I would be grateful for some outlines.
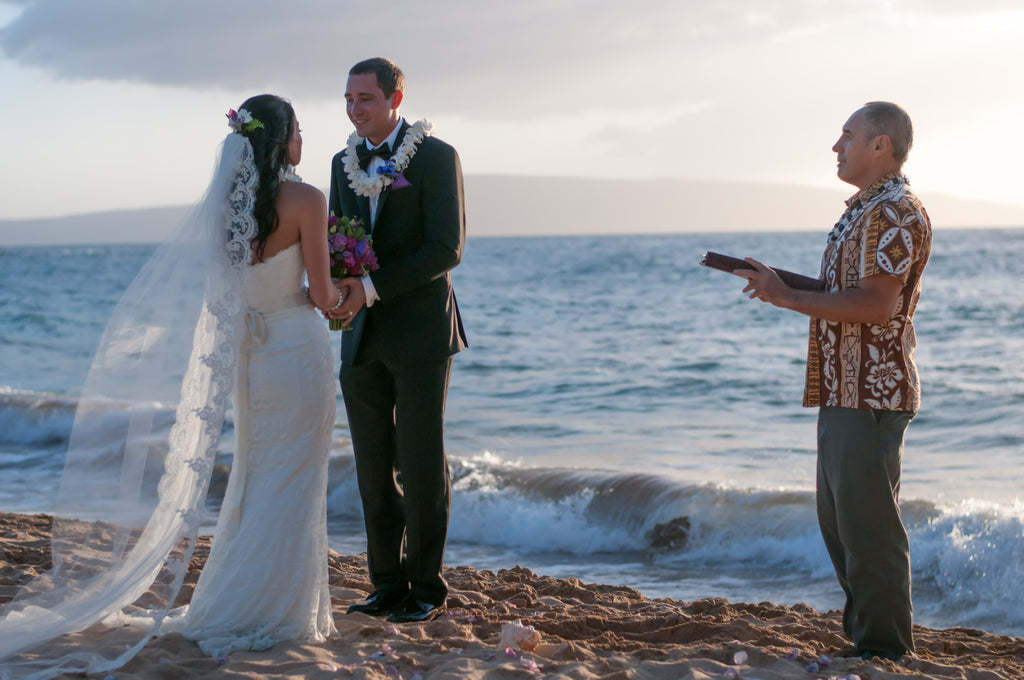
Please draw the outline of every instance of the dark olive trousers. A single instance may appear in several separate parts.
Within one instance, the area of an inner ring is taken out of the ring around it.
[[[818,419],[817,509],[820,529],[840,584],[846,595],[843,622],[845,632],[855,644],[858,652],[893,658],[913,651],[910,558],[908,538],[902,520],[898,502],[904,434],[915,413],[838,407],[821,407]]]

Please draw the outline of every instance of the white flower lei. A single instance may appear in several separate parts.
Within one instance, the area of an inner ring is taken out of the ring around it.
[[[364,139],[354,132],[349,137],[343,165],[349,180],[349,185],[358,195],[372,198],[379,195],[383,188],[390,185],[396,179],[382,174],[372,178],[360,166],[356,149],[358,144],[365,143]],[[397,174],[403,172],[415,154],[418,146],[425,136],[433,135],[433,125],[425,120],[420,120],[411,125],[407,131],[402,142],[392,155],[391,161]]]

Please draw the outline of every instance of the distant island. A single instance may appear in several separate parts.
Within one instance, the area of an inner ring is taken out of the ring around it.
[[[686,233],[829,230],[843,209],[843,201],[854,192],[787,185],[676,180],[624,180],[483,175],[465,177],[469,237],[569,235],[574,234]],[[164,241],[187,213],[187,205],[93,213],[55,218],[0,220],[0,246],[60,244],[141,243]],[[1011,205],[919,192],[936,228],[1024,227],[1024,205]]]

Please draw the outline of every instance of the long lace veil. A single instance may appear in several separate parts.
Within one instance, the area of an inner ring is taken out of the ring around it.
[[[118,302],[97,350],[77,408],[60,489],[54,509],[52,569],[29,582],[5,608],[0,619],[0,678],[50,678],[64,672],[100,672],[123,666],[155,633],[178,595],[195,542],[235,376],[238,348],[244,333],[244,288],[257,224],[252,211],[258,178],[250,143],[243,135],[231,132],[223,142],[208,191],[172,241],[159,247]]]

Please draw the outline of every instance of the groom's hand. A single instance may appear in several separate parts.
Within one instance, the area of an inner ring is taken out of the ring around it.
[[[336,283],[343,300],[343,304],[337,309],[330,313],[330,318],[340,319],[344,321],[350,320],[365,305],[366,299],[365,289],[360,278],[356,277],[348,277]]]

